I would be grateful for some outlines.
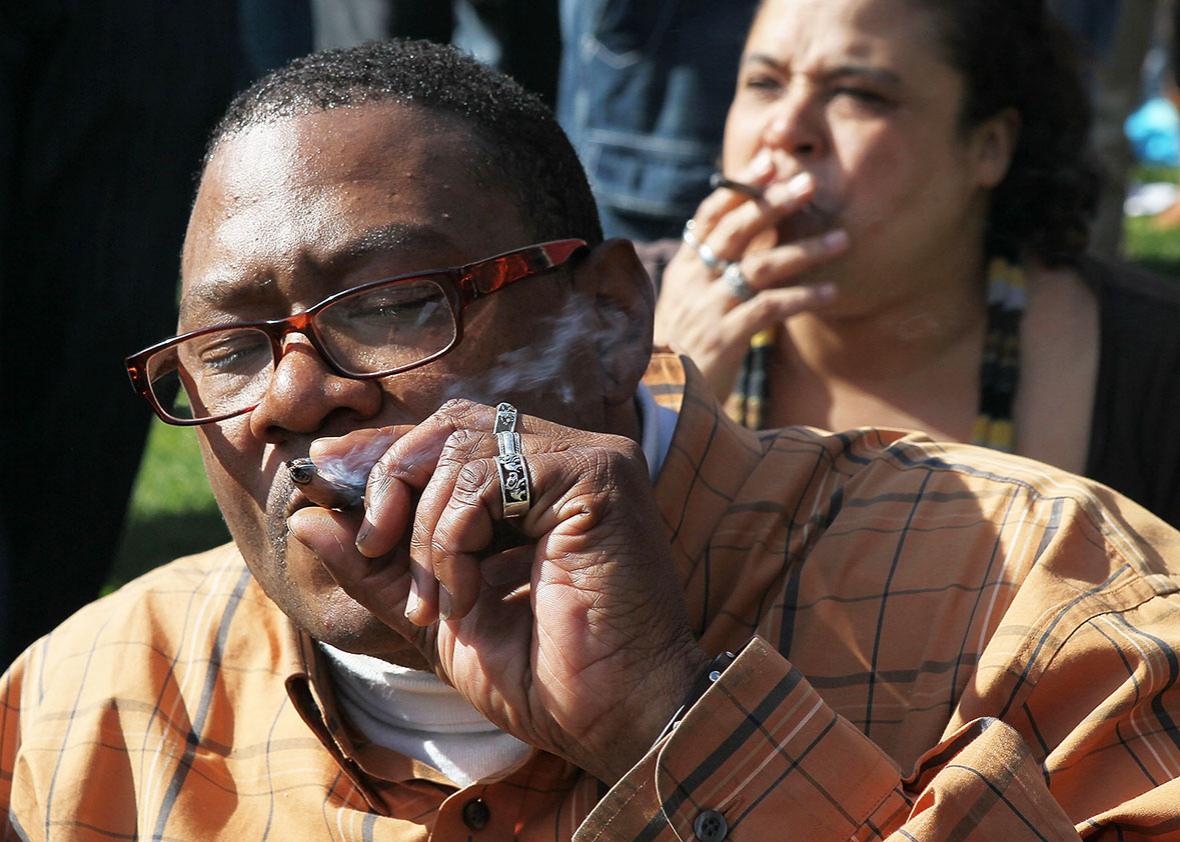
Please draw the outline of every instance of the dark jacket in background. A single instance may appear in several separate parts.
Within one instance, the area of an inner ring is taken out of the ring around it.
[[[0,0],[0,342],[0,439],[3,443],[4,482],[0,484],[0,530],[7,539],[10,597],[0,616],[8,638],[0,656],[4,665],[28,643],[98,594],[114,555],[151,415],[128,387],[122,357],[174,331],[179,255],[197,171],[208,132],[232,95],[237,82],[236,2],[229,0]]]

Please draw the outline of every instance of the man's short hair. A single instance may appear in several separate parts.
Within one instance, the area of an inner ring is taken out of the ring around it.
[[[459,116],[472,126],[476,143],[486,154],[472,163],[472,176],[490,189],[508,190],[517,197],[523,220],[538,241],[576,236],[596,245],[603,237],[597,210],[583,169],[576,154],[550,110],[539,99],[510,78],[451,47],[427,41],[394,39],[345,49],[325,50],[297,59],[259,79],[235,98],[212,134],[205,157],[206,165],[220,141],[259,123],[341,107],[388,101]]]

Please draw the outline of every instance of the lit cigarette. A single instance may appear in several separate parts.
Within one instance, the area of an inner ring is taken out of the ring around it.
[[[336,476],[322,470],[308,457],[291,460],[285,463],[293,482],[300,487],[304,495],[313,502],[326,508],[345,509],[357,507],[364,501],[365,481],[358,482],[348,477]]]
[[[715,172],[710,179],[710,185],[712,189],[726,188],[756,199],[760,199],[764,198],[764,190],[760,187],[732,180],[719,172]]]

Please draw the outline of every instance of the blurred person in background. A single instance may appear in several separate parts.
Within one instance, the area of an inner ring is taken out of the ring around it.
[[[743,41],[757,4],[756,0],[731,0],[723,4],[701,0],[664,0],[642,3],[625,0],[563,0],[560,5],[563,49],[557,115],[587,170],[607,235],[649,241],[675,235],[707,191],[721,143],[724,118],[731,95]]]
[[[22,648],[99,593],[117,544],[148,427],[117,363],[125,348],[146,341],[168,327],[175,315],[176,263],[204,139],[237,83],[236,9],[233,0],[22,1],[0,1],[0,264],[0,436],[5,443],[5,483],[0,495],[0,533],[7,538],[11,601],[0,619],[8,634],[0,659],[6,665]]]
[[[757,4],[755,0],[734,0],[723,5],[700,0],[636,3],[625,0],[567,0],[530,3],[519,0],[458,0],[428,4],[395,0],[310,0],[312,40],[317,49],[352,46],[396,36],[423,38],[454,45],[507,74],[557,108],[558,118],[586,167],[607,234],[647,241],[673,235],[707,192],[722,140],[722,129],[744,37]],[[249,0],[255,4],[273,4],[285,0]]]
[[[871,425],[923,430],[939,439],[971,442],[1032,457],[1108,483],[1175,524],[1180,522],[1180,377],[1180,291],[1153,276],[1086,257],[1088,223],[1098,192],[1097,173],[1086,156],[1090,103],[1064,32],[1039,2],[997,4],[980,0],[764,0],[749,36],[725,130],[724,174],[753,188],[719,188],[700,205],[679,243],[657,245],[646,252],[662,287],[656,320],[656,338],[690,354],[737,419],[754,428],[801,424],[836,430]]]
[[[538,95],[552,108],[555,101],[559,59],[561,51],[556,0],[441,0],[430,2],[418,0],[309,0],[314,49],[355,46],[366,42],[394,37],[425,38],[438,43],[449,43],[471,54],[478,60],[507,74]],[[290,2],[286,0],[252,0],[256,2]]]

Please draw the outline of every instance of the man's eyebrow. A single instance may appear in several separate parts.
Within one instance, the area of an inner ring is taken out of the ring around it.
[[[410,254],[440,253],[453,256],[458,250],[455,242],[440,229],[425,225],[406,223],[392,223],[387,225],[371,228],[337,245],[332,245],[323,253],[315,256],[315,266],[342,272],[370,256],[401,251]],[[258,285],[269,282],[265,276],[244,277],[228,273],[223,276],[206,277],[191,285],[181,298],[179,309],[182,322],[206,307],[216,309],[231,306],[237,300],[256,296]],[[442,268],[450,257],[407,267],[406,272]]]
[[[874,82],[895,86],[902,85],[902,78],[895,72],[885,68],[870,65],[851,63],[846,63],[825,69],[819,75],[822,80],[828,82],[847,77],[858,77],[868,79]],[[759,53],[751,53],[744,59],[744,64],[762,64],[779,73],[789,73],[788,68],[770,55]]]

